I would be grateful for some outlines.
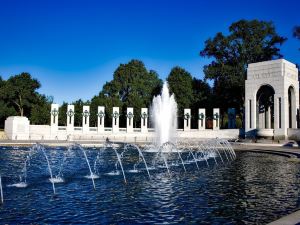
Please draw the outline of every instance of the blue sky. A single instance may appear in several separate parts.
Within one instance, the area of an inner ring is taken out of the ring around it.
[[[52,95],[57,103],[64,101],[70,102],[80,98],[87,100],[98,94],[105,82],[111,80],[114,71],[120,63],[125,63],[134,58],[142,60],[148,69],[155,69],[162,79],[166,78],[172,67],[180,66],[188,70],[194,77],[203,78],[203,66],[208,63],[209,59],[201,58],[198,53],[204,46],[205,41],[220,31],[226,33],[230,24],[241,19],[257,19],[269,21],[273,21],[279,34],[288,38],[287,42],[281,47],[284,58],[294,63],[300,63],[300,42],[292,37],[292,30],[295,25],[300,25],[300,18],[299,14],[300,2],[296,0],[276,1],[253,0],[249,1],[225,1],[175,0],[171,1],[155,0],[106,1],[80,0],[0,0],[0,75],[5,79],[12,75],[22,72],[28,72],[40,81],[42,86],[39,92],[48,95]]]

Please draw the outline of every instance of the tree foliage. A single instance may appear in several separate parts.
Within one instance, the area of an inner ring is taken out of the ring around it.
[[[190,107],[192,102],[193,102],[193,79],[190,73],[186,71],[186,70],[182,68],[177,66],[172,69],[167,79],[169,85],[170,93],[174,93],[178,108],[179,114],[183,114],[183,110],[184,108],[188,108]]]
[[[234,107],[238,109],[243,106],[244,100],[244,85],[246,77],[247,64],[274,59],[282,57],[278,46],[283,44],[287,39],[278,35],[272,22],[253,20],[241,20],[234,23],[229,27],[229,34],[225,35],[220,32],[216,34],[214,38],[209,38],[205,43],[205,48],[199,53],[203,57],[213,58],[210,64],[204,67],[205,78],[214,80],[214,85],[213,92],[217,97],[215,102],[216,106],[223,108],[228,107]]]
[[[293,36],[300,40],[300,26],[295,26],[293,30]]]
[[[53,97],[48,97],[44,95],[39,94],[37,95],[36,104],[32,105],[31,110],[30,120],[31,124],[44,125],[49,125],[50,123],[50,117],[51,105],[53,102]]]
[[[5,119],[9,116],[16,116],[16,115],[28,117],[32,124],[50,124],[50,106],[53,101],[53,98],[42,95],[37,92],[37,89],[41,87],[39,81],[31,77],[30,73],[22,73],[17,75],[11,76],[8,80],[4,80],[0,76],[0,128],[3,128]]]
[[[116,106],[121,108],[121,118],[122,126],[125,126],[124,122],[126,117],[126,111],[127,107],[134,107],[135,120],[139,120],[140,112],[141,107],[149,107],[152,99],[154,95],[159,93],[160,88],[162,84],[161,80],[158,78],[158,74],[153,70],[148,71],[142,61],[136,60],[132,60],[126,64],[121,64],[115,71],[113,75],[113,81],[108,82],[104,85],[102,90],[99,95],[94,97],[91,102],[91,106],[95,112],[97,105],[101,104],[105,105],[106,109],[106,117],[111,118],[112,111],[112,107]],[[92,119],[95,123],[96,118]]]
[[[2,87],[0,93],[4,101],[6,101],[9,105],[13,106],[20,116],[24,116],[24,110],[28,113],[30,112],[31,105],[37,103],[38,99],[38,95],[36,91],[40,87],[40,83],[35,79],[33,79],[29,73],[21,73],[21,74],[13,76],[10,77],[5,83]]]

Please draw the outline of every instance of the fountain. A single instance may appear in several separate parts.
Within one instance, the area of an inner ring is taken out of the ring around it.
[[[152,121],[154,121],[154,124],[156,136],[156,145],[161,146],[165,143],[170,142],[175,143],[176,139],[177,117],[177,104],[174,95],[170,95],[167,82],[164,82],[162,90],[161,95],[154,97],[151,109],[151,113]]]

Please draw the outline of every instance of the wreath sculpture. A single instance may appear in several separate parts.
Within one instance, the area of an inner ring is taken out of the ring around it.
[[[73,117],[75,113],[74,112],[71,108],[66,114],[68,115],[66,116]]]
[[[145,112],[141,114],[141,118],[144,119],[146,119],[148,116],[149,115]]]
[[[189,120],[191,117],[189,113],[185,113],[187,114],[184,114],[184,118],[185,120]]]
[[[217,113],[216,113],[213,115],[213,119],[216,120],[220,119],[219,118],[219,114]]]
[[[89,110],[86,110],[81,114],[86,118],[91,114],[87,111]]]
[[[58,111],[55,107],[51,112],[51,114],[55,117],[60,113]]]
[[[199,116],[199,120],[203,120],[205,116],[204,117],[204,113],[200,113]]]
[[[103,111],[101,111],[97,113],[97,115],[99,118],[103,118],[105,115]]]
[[[117,119],[120,115],[117,111],[116,111],[112,114],[113,118]]]
[[[134,116],[132,112],[130,112],[126,115],[127,117],[127,118],[131,119],[131,118],[135,117]]]

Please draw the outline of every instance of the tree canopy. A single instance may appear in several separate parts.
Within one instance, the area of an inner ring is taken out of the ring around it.
[[[106,115],[111,119],[112,109],[113,106],[117,106],[121,108],[121,116],[124,117],[126,116],[126,107],[133,107],[136,120],[139,120],[140,110],[143,107],[149,107],[152,99],[155,94],[158,94],[162,85],[162,81],[158,78],[158,74],[152,70],[148,71],[142,61],[136,60],[132,60],[126,64],[120,64],[113,74],[113,80],[112,80],[104,85],[102,90],[99,95],[94,97],[91,102],[91,107],[93,107],[93,111],[96,110],[97,105],[102,104],[106,106]],[[125,121],[124,119],[119,122]]]
[[[0,127],[3,128],[5,119],[9,116],[16,116],[14,115],[24,116],[28,117],[32,124],[49,124],[50,120],[50,108],[53,98],[38,93],[37,91],[41,86],[38,80],[32,78],[29,73],[23,73],[11,76],[8,80],[3,80],[0,75]]]
[[[21,74],[13,76],[10,77],[4,84],[1,88],[1,92],[0,93],[4,101],[8,103],[13,106],[20,116],[24,116],[24,110],[30,110],[31,104],[36,103],[38,100],[38,95],[36,91],[40,87],[40,83],[35,79],[33,79],[29,73],[21,73]]]
[[[286,42],[286,38],[278,35],[272,22],[261,21],[257,20],[240,20],[230,25],[228,35],[219,32],[212,38],[206,40],[204,49],[200,51],[200,56],[205,57],[212,58],[211,63],[205,66],[204,69],[205,78],[213,80],[214,82],[213,93],[218,96],[215,105],[222,108],[229,107],[234,107],[238,109],[244,105],[244,84],[246,77],[247,64],[274,59],[283,57],[281,56],[279,46]]]
[[[293,30],[293,36],[299,40],[300,40],[300,26],[295,26]],[[300,48],[299,49],[300,51]]]
[[[183,110],[184,108],[188,108],[190,107],[192,102],[193,102],[193,79],[191,74],[184,69],[178,66],[173,68],[167,78],[168,84],[169,84],[169,88],[171,93],[174,93],[178,108],[180,114],[183,114]]]
[[[295,26],[293,30],[293,36],[297,38],[298,39],[300,39],[300,26]]]

